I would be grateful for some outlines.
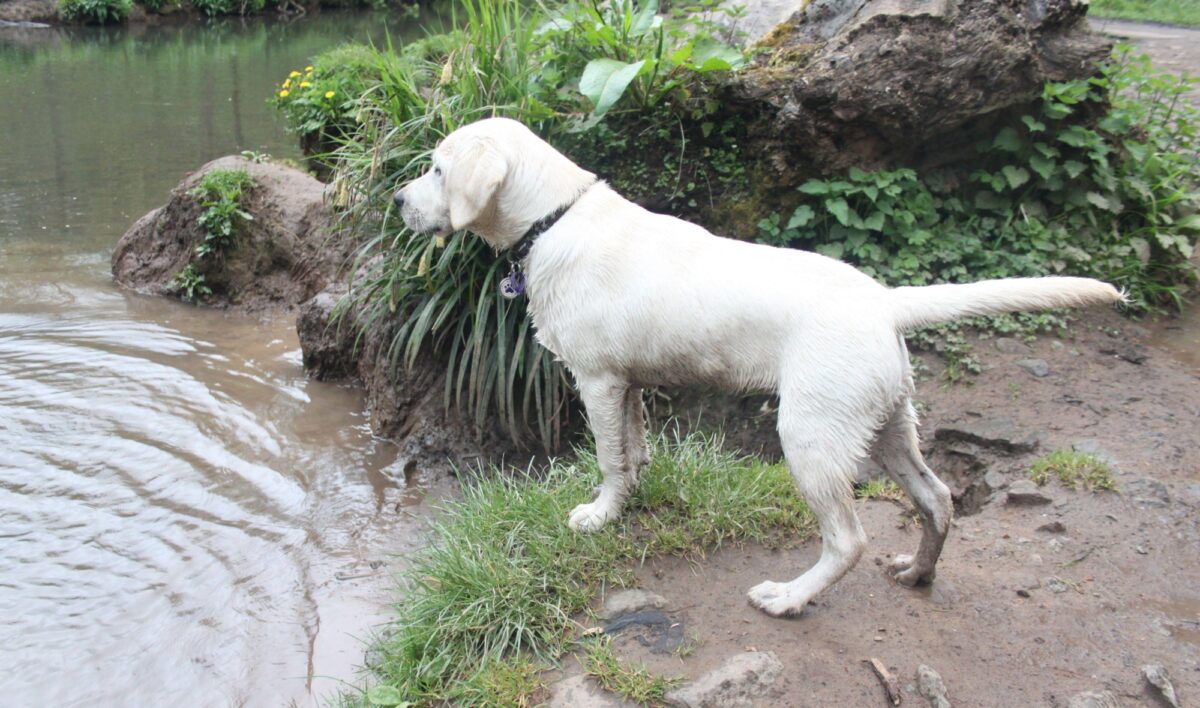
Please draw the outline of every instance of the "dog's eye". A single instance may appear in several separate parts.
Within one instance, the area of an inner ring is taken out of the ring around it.
[[[436,166],[435,166],[433,171],[436,176],[440,176],[442,175],[442,171],[440,167]]]

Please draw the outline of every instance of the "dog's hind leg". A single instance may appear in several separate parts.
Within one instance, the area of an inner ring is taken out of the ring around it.
[[[750,603],[773,616],[798,615],[811,599],[845,575],[857,562],[865,547],[866,537],[853,506],[851,480],[853,476],[857,451],[866,447],[871,431],[853,421],[838,425],[825,412],[788,410],[796,408],[784,399],[781,403],[779,429],[787,463],[800,490],[818,521],[822,539],[822,551],[819,561],[800,577],[785,583],[766,581],[749,590]]]
[[[597,459],[603,475],[599,493],[594,501],[577,506],[569,515],[569,527],[577,531],[595,531],[620,515],[626,499],[633,490],[636,480],[630,469],[628,433],[630,428],[627,423],[629,406],[627,400],[631,387],[625,382],[610,376],[594,377],[577,376],[580,393],[586,409],[587,417],[595,439]]]
[[[926,464],[919,448],[916,426],[917,416],[909,400],[905,399],[894,411],[880,432],[870,454],[897,484],[901,486],[915,503],[922,522],[922,537],[915,556],[897,555],[889,569],[899,583],[910,586],[934,580],[936,563],[940,555],[953,516],[953,508],[950,491],[934,474]]]
[[[650,457],[646,437],[646,422],[641,387],[631,386],[626,393],[624,425],[625,429],[625,457],[630,478],[629,487],[629,492],[636,490],[642,471],[650,462]]]

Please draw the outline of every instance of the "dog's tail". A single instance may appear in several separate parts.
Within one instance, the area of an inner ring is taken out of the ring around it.
[[[1074,277],[1043,277],[990,280],[967,284],[948,284],[919,287],[899,287],[892,290],[893,310],[898,328],[903,329],[945,322],[964,317],[1065,307],[1074,307],[1099,303],[1127,302],[1125,295],[1111,285],[1098,280]]]

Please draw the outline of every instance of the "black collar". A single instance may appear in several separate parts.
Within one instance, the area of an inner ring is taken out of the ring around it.
[[[522,236],[509,250],[511,262],[518,264],[524,261],[533,246],[536,239],[555,225],[561,217],[565,215],[590,188],[596,184],[595,180],[590,183],[572,199],[549,214],[534,222]]]

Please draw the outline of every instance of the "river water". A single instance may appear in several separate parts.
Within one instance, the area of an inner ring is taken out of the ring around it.
[[[420,30],[370,15],[325,14],[290,23],[257,21],[113,30],[0,30],[0,704],[16,706],[304,705],[334,695],[342,680],[353,681],[370,628],[385,618],[399,555],[416,548],[423,536],[422,487],[394,468],[395,450],[371,436],[357,390],[305,379],[292,320],[265,321],[122,292],[112,286],[108,258],[117,239],[136,218],[161,203],[183,175],[213,158],[247,149],[296,158],[297,148],[265,101],[276,82],[315,53],[349,39],[399,40]]]

